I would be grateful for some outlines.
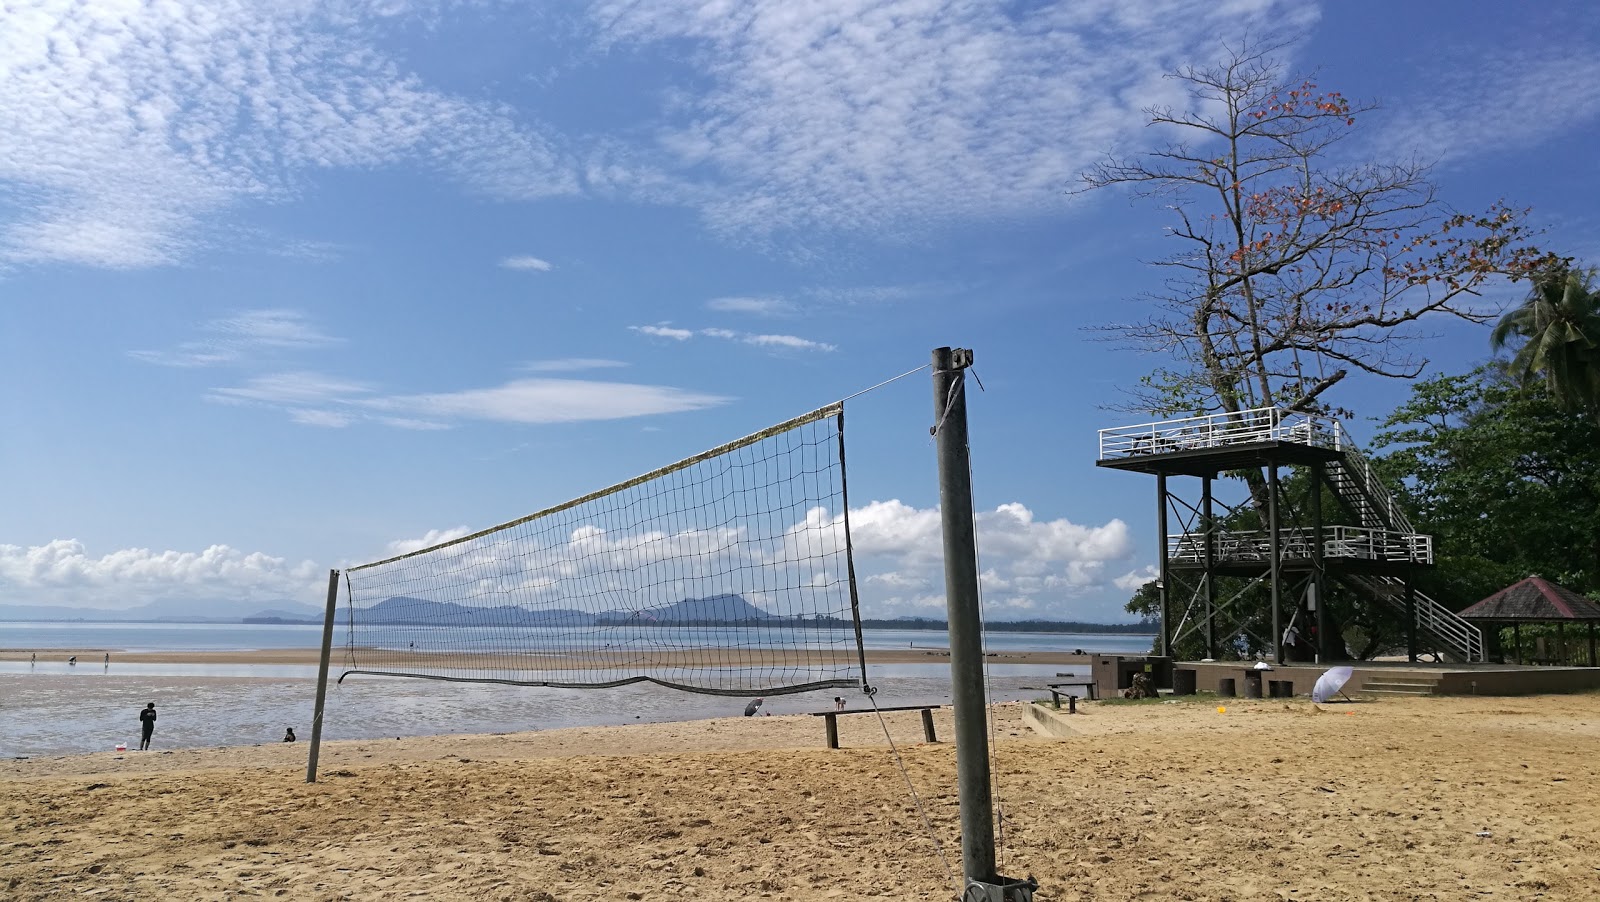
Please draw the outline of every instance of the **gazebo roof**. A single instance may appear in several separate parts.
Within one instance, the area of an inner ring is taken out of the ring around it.
[[[1471,620],[1487,621],[1554,622],[1600,622],[1600,603],[1538,577],[1530,577],[1500,591],[1460,612],[1459,616]]]

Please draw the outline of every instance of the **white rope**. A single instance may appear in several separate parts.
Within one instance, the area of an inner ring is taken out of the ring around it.
[[[919,372],[930,367],[932,364],[923,364],[923,365],[864,389],[843,398],[839,399],[839,403],[850,400],[872,391]]]
[[[899,751],[893,739],[882,711],[878,708],[874,693],[867,693],[867,698],[877,716],[903,779],[927,834],[934,847],[945,873],[946,877],[957,890],[952,898],[959,900],[962,895],[962,885],[953,872],[943,846],[936,834]]]

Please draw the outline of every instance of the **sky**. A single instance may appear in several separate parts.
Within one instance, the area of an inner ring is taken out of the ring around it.
[[[1362,119],[1353,154],[1432,160],[1443,199],[1468,211],[1502,198],[1530,212],[1549,249],[1599,262],[1600,35],[1587,3],[1234,1],[1208,3],[1015,0],[676,0],[526,3],[489,0],[0,0],[0,602],[123,609],[150,602],[321,601],[327,573],[552,506],[839,399],[926,363],[936,346],[973,348],[972,455],[987,616],[1112,621],[1155,561],[1155,487],[1148,477],[1096,469],[1096,429],[1143,419],[1106,406],[1161,361],[1099,341],[1086,328],[1138,314],[1141,294],[1158,287],[1170,212],[1113,190],[1082,194],[1079,175],[1108,152],[1136,153],[1161,141],[1142,110],[1189,102],[1165,72],[1215,61],[1242,38],[1295,38],[1277,56],[1324,88],[1381,104]],[[942,617],[931,381],[926,370],[847,402],[847,442],[865,615]],[[1417,348],[1433,372],[1460,372],[1488,356],[1485,327],[1439,322]],[[1406,385],[1353,378],[1338,389],[1358,439],[1406,395]],[[1516,301],[1508,287],[1484,303]]]

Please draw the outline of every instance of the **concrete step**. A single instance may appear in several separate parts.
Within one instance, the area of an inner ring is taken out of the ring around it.
[[[1435,694],[1436,684],[1403,683],[1376,681],[1368,680],[1359,691],[1363,694],[1403,696],[1430,696]]]

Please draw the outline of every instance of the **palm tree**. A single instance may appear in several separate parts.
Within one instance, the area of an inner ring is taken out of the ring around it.
[[[1509,371],[1525,386],[1542,381],[1556,401],[1569,410],[1582,410],[1600,416],[1600,292],[1595,289],[1595,269],[1579,271],[1563,265],[1554,267],[1534,277],[1532,288],[1523,303],[1504,314],[1493,331],[1490,342],[1497,351],[1522,340],[1509,363]]]

